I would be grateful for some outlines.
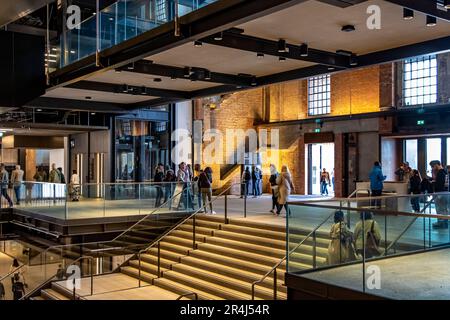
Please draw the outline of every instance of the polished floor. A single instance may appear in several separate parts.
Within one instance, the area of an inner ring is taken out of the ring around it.
[[[366,263],[366,292],[372,294],[377,295],[391,299],[408,300],[450,300],[450,269],[448,268],[450,261],[450,249],[444,249],[398,257]],[[302,275],[303,277],[352,289],[363,292],[363,264],[358,264],[349,266],[340,267],[323,271],[314,272]],[[374,270],[380,270],[376,274],[380,275],[379,287],[373,277],[375,275]]]

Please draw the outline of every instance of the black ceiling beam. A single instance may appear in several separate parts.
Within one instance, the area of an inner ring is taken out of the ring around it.
[[[170,22],[145,32],[140,35],[119,44],[100,53],[101,66],[96,66],[94,54],[75,63],[60,69],[51,74],[51,84],[56,87],[80,80],[92,73],[107,69],[117,68],[184,44],[231,28],[235,26],[306,1],[307,0],[228,0],[226,1],[218,1],[202,8],[194,11],[179,18],[179,23],[181,27],[181,36],[176,36],[174,23]]]
[[[445,37],[414,44],[386,50],[370,53],[364,55],[358,56],[358,66],[361,67],[373,65],[395,61],[423,55],[431,54],[435,54],[448,51],[450,50],[450,35],[449,37]]]
[[[124,84],[122,85],[102,82],[90,81],[83,80],[66,86],[68,88],[78,89],[85,90],[90,90],[104,92],[125,94],[136,95],[145,95],[158,97],[171,98],[184,98],[186,99],[190,97],[190,93],[185,91],[171,90],[168,89],[154,88],[143,86],[135,86]]]
[[[450,22],[450,10],[446,11],[437,8],[437,0],[385,0],[385,1],[407,8],[424,14],[433,16],[440,19]]]
[[[134,110],[144,108],[149,108],[156,107],[169,104],[180,102],[188,100],[192,100],[190,99],[170,98],[159,98],[155,99],[152,99],[135,103],[132,103],[125,106],[129,110]]]
[[[40,97],[26,104],[26,106],[31,107],[38,107],[44,109],[68,110],[77,111],[92,111],[108,113],[127,113],[127,105],[125,104],[112,103],[102,102],[89,101],[70,99],[59,98],[45,97]]]
[[[281,56],[289,59],[305,61],[330,66],[344,68],[350,67],[349,61],[349,57],[330,52],[320,50],[311,48],[308,48],[308,55],[303,57],[300,55],[300,45],[286,44],[289,52],[282,53],[278,52],[278,42],[276,41],[251,36],[231,31],[225,31],[221,41],[214,40],[214,36],[210,36],[199,41],[214,45],[241,50],[257,53],[262,53],[266,55],[277,56]]]
[[[357,4],[368,1],[369,0],[317,0],[320,2],[326,3],[340,8],[344,8]]]
[[[142,60],[132,64],[133,68],[131,70],[125,67],[120,69],[121,71],[138,73],[157,76],[189,80],[215,83],[228,84],[238,86],[244,86],[251,87],[251,77],[247,76],[233,75],[215,72],[210,72],[210,79],[205,79],[205,68],[191,67],[192,74],[188,77],[185,77],[185,68],[156,64],[153,63],[147,60]]]

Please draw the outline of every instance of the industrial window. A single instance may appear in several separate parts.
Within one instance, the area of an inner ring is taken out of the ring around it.
[[[330,109],[331,101],[331,94],[330,75],[325,75],[323,76],[318,76],[309,78],[308,83],[308,114],[311,116],[327,114],[331,112],[331,107]]]
[[[404,76],[403,83],[404,105],[417,105],[428,104],[437,102],[437,59],[435,55],[429,55],[431,56],[418,57],[410,59],[404,61],[404,70],[403,74]]]

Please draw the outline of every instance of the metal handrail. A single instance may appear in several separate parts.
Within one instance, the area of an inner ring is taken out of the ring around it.
[[[194,292],[190,292],[188,293],[182,294],[175,300],[181,300],[181,298],[186,297],[193,295],[196,301],[197,299],[198,301],[198,294]]]
[[[41,264],[46,264],[46,257],[49,250],[60,249],[67,247],[75,246],[88,245],[92,244],[93,245],[103,244],[107,244],[115,241],[120,237],[131,230],[134,227],[151,216],[155,214],[155,212],[159,210],[164,207],[167,203],[170,203],[173,199],[174,198],[183,193],[183,191],[182,191],[174,195],[165,202],[145,216],[137,222],[117,236],[113,239],[108,241],[94,242],[81,243],[73,244],[68,244],[62,245],[52,246],[48,248],[43,251],[41,257],[44,257],[44,263],[41,262]],[[122,247],[125,248],[129,248],[135,246],[133,245],[126,247]]]
[[[416,216],[412,219],[412,220],[404,229],[390,244],[385,250],[386,254],[392,247],[394,247],[400,239],[408,230],[417,220],[420,217]],[[426,203],[424,207],[421,211],[421,213],[424,213],[432,204],[435,200],[435,198],[436,197],[432,196],[432,199]]]
[[[1,282],[5,279],[12,275],[13,274],[14,274],[19,270],[25,266],[25,264],[22,264],[22,265],[11,271],[7,274],[3,276],[0,278],[0,282]]]
[[[370,190],[368,189],[357,189],[351,193],[347,198],[349,199],[354,198],[352,197],[356,195],[357,197],[358,192],[363,191],[367,191],[368,193],[369,198],[370,196]]]
[[[255,287],[256,285],[262,283],[272,272],[276,272],[274,274],[274,300],[276,300],[277,296],[277,277],[276,270],[283,262],[287,260],[288,256],[295,251],[302,245],[313,235],[315,235],[315,234],[319,228],[329,220],[334,214],[334,212],[333,212],[325,219],[299,243],[294,249],[290,250],[286,256],[284,257],[270,270],[259,280],[253,282],[251,292],[252,290],[252,300],[256,299],[255,298]],[[286,245],[289,246],[288,242]]]
[[[234,186],[239,185],[243,185],[240,181],[239,183],[234,183],[232,184],[213,199],[210,202],[206,203],[196,211],[181,221],[169,230],[168,230],[161,235],[155,240],[146,248],[141,250],[137,253],[137,257],[139,261],[139,288],[140,286],[140,278],[141,254],[148,251],[156,245],[158,245],[158,278],[162,277],[161,276],[160,255],[160,243],[163,239],[163,238],[167,236],[171,233],[176,230],[182,225],[188,221],[193,218],[200,212],[202,212],[203,208],[219,199],[223,195],[227,192]],[[193,223],[193,249],[195,249],[195,223]],[[131,257],[126,261],[125,261],[116,269],[120,269],[124,265],[130,260],[136,257],[136,255]]]
[[[85,259],[88,259],[90,263],[90,269],[89,267],[91,281],[90,292],[91,290],[90,294],[92,297],[94,290],[93,271],[93,264],[94,258],[91,256],[83,256],[78,258],[65,268],[67,275],[67,269],[79,261],[81,261]],[[76,288],[75,283],[73,286],[73,300],[76,300]],[[75,282],[76,279],[74,277],[74,282]]]

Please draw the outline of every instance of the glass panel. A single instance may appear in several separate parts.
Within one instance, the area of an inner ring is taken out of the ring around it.
[[[426,161],[427,173],[429,177],[433,177],[433,173],[431,172],[431,168],[429,165],[430,161],[436,160],[441,161],[441,138],[428,138],[430,139],[426,139],[426,148],[427,152],[426,157]]]
[[[405,152],[406,160],[409,164],[411,168],[416,169],[418,168],[418,140],[416,139],[410,139],[405,141]]]

